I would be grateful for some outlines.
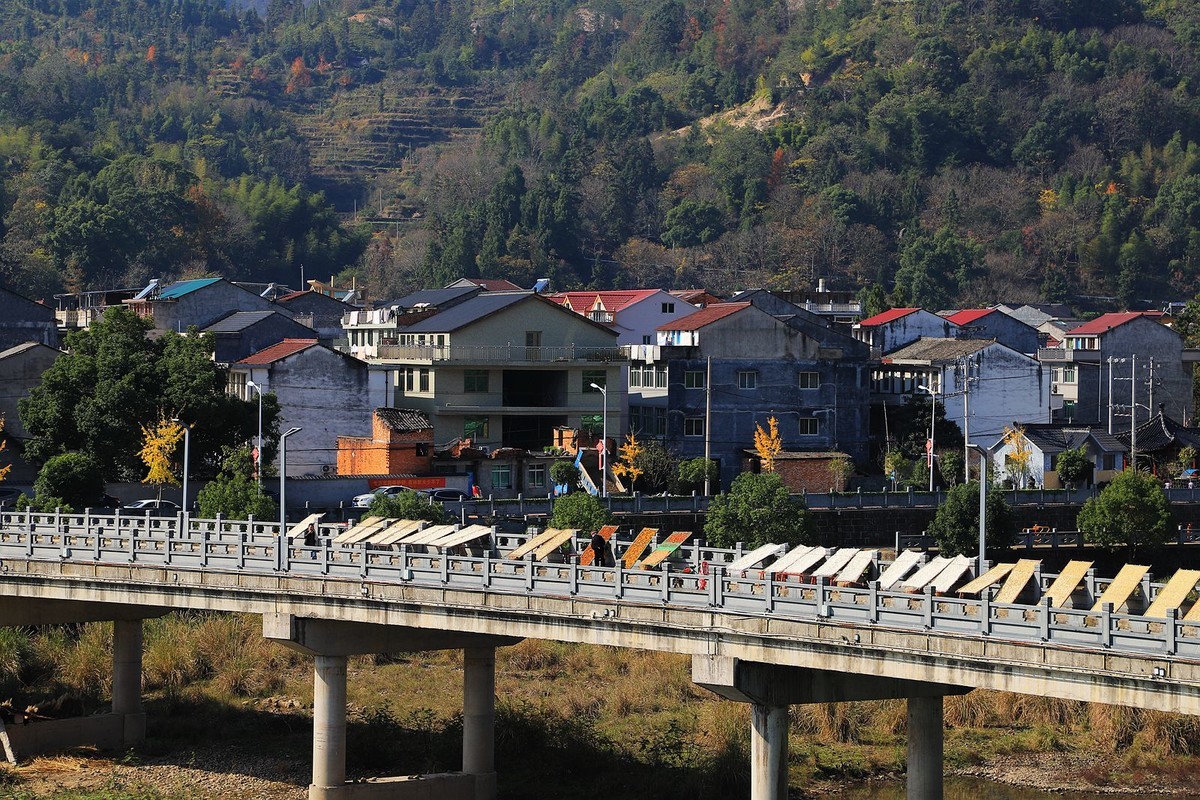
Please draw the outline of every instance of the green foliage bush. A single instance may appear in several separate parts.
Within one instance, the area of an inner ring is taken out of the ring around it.
[[[1071,487],[1090,477],[1093,470],[1093,464],[1086,451],[1082,448],[1064,450],[1056,457],[1055,466],[1060,482]]]
[[[580,471],[573,462],[565,460],[559,460],[552,463],[550,467],[550,476],[555,485],[565,485],[571,488],[575,488],[578,484],[580,476]]]
[[[372,500],[365,515],[394,519],[423,520],[438,524],[446,522],[446,515],[442,503],[430,500],[427,496],[414,491],[405,491],[395,495],[376,495]]]
[[[593,533],[604,525],[611,524],[612,516],[600,499],[586,492],[576,492],[557,498],[554,503],[553,512],[548,524],[551,527],[563,529],[577,529],[583,532]]]
[[[103,497],[105,485],[99,465],[92,457],[84,453],[71,452],[49,458],[39,471],[33,487],[35,495],[31,505],[36,510],[51,511],[57,506],[65,510],[75,510],[98,505]]]
[[[729,492],[717,495],[710,502],[704,529],[706,539],[709,544],[720,547],[733,547],[739,540],[752,548],[767,543],[813,544],[815,540],[811,528],[811,519],[804,505],[791,497],[780,476],[775,473],[742,473],[733,482]]]
[[[1097,496],[1087,500],[1077,516],[1077,524],[1088,542],[1110,550],[1124,548],[1131,557],[1141,551],[1159,546],[1165,542],[1171,530],[1171,513],[1162,487],[1155,477],[1133,470],[1126,470],[1118,474]]]
[[[237,448],[226,457],[221,472],[201,489],[197,496],[199,514],[202,518],[213,519],[219,514],[227,519],[248,519],[252,516],[256,519],[272,520],[278,518],[278,506],[275,500],[264,492],[256,480],[252,479],[253,461],[249,448]]]
[[[979,536],[979,481],[956,485],[948,491],[944,502],[938,509],[928,531],[936,540],[943,556],[959,555],[974,556],[978,554]],[[988,553],[1009,547],[1013,544],[1014,526],[1010,508],[999,491],[989,488],[985,502],[987,519],[986,530],[986,546]]]

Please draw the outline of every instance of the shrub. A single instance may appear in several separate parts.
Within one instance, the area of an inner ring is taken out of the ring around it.
[[[248,448],[240,448],[228,453],[223,462],[221,472],[198,493],[197,497],[201,518],[214,518],[219,514],[227,519],[247,519],[252,516],[257,519],[275,519],[278,515],[277,503],[264,493],[258,483],[251,479],[252,461]]]
[[[580,472],[573,462],[564,460],[559,460],[551,464],[550,469],[550,475],[555,485],[565,485],[572,489],[577,486],[580,478]]]
[[[404,491],[394,495],[376,495],[367,510],[367,515],[393,519],[424,520],[436,524],[444,523],[446,519],[443,504],[431,500],[425,495],[412,491]]]
[[[710,504],[704,531],[709,544],[721,547],[732,547],[739,540],[753,547],[768,543],[811,544],[810,518],[803,504],[792,499],[780,476],[774,473],[743,473],[735,479],[728,494],[721,494],[713,498]]]
[[[943,555],[975,555],[978,549],[979,511],[979,481],[972,482],[952,487],[947,494],[946,500],[939,508],[928,530],[929,534],[935,537]],[[1010,547],[1013,540],[1013,526],[1011,512],[1007,503],[997,491],[989,490],[986,500],[987,524],[986,536],[988,549]]]
[[[579,492],[559,497],[555,502],[552,516],[549,522],[550,527],[565,529],[576,529],[584,531],[593,532],[612,521],[612,515],[599,499],[592,495],[584,492]]]
[[[50,457],[39,472],[34,484],[35,497],[31,505],[37,510],[49,511],[57,507],[80,509],[98,504],[103,496],[105,487],[99,464],[88,454],[73,452]]]
[[[1158,481],[1146,474],[1132,470],[1126,470],[1115,477],[1099,495],[1086,501],[1077,518],[1077,524],[1088,542],[1110,550],[1124,546],[1132,557],[1141,548],[1158,546],[1164,543],[1170,529],[1171,516],[1164,492]]]

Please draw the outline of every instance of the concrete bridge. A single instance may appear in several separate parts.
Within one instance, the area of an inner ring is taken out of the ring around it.
[[[787,709],[789,704],[903,698],[909,703],[908,796],[917,800],[942,797],[942,699],[976,687],[1200,715],[1200,621],[1181,619],[1176,609],[1154,619],[1105,606],[1090,610],[1110,582],[1089,574],[1076,608],[995,602],[987,592],[975,599],[881,590],[876,580],[864,586],[834,586],[824,577],[806,583],[786,575],[725,570],[741,553],[697,545],[656,569],[599,568],[501,557],[527,538],[491,532],[461,555],[431,547],[333,543],[337,529],[323,529],[318,546],[307,546],[274,523],[78,514],[0,513],[0,625],[115,620],[113,710],[90,734],[115,746],[135,745],[145,734],[140,692],[141,620],[178,608],[262,614],[264,636],[314,656],[315,676],[312,800],[419,798],[490,800],[497,794],[493,754],[495,648],[526,637],[690,654],[694,682],[725,697],[751,705],[751,798],[761,800],[787,797]],[[445,648],[464,649],[463,771],[457,773],[362,783],[346,783],[346,665],[348,655]],[[1164,588],[1145,579],[1137,591],[1145,604]],[[1035,594],[1045,590],[1052,576],[1036,576]]]

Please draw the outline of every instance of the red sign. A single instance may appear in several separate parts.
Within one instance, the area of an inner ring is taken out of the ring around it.
[[[925,449],[926,453],[931,453],[933,448],[933,439],[927,439],[925,445]]]

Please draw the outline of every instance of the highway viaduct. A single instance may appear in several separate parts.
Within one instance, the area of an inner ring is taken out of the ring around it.
[[[1170,616],[1154,620],[1106,607],[1099,611],[997,603],[989,601],[880,590],[876,583],[850,588],[756,573],[724,574],[734,552],[699,546],[684,561],[712,565],[707,573],[681,570],[679,563],[648,571],[497,558],[522,538],[497,535],[472,555],[456,555],[422,547],[374,548],[364,544],[303,546],[272,523],[13,513],[0,515],[0,625],[28,625],[114,619],[113,709],[107,734],[120,746],[136,744],[145,735],[140,686],[141,620],[179,609],[261,614],[264,636],[312,656],[315,664],[312,800],[423,798],[489,800],[496,796],[496,766],[493,759],[495,647],[530,638],[674,652],[691,656],[694,682],[725,697],[751,705],[751,797],[756,800],[787,797],[787,711],[790,704],[900,698],[908,702],[908,797],[925,800],[942,796],[942,699],[976,687],[1200,715],[1200,624]],[[454,774],[358,783],[346,782],[346,663],[351,655],[449,648],[464,650],[463,770]],[[1089,580],[1088,593],[1103,589],[1103,579]]]

